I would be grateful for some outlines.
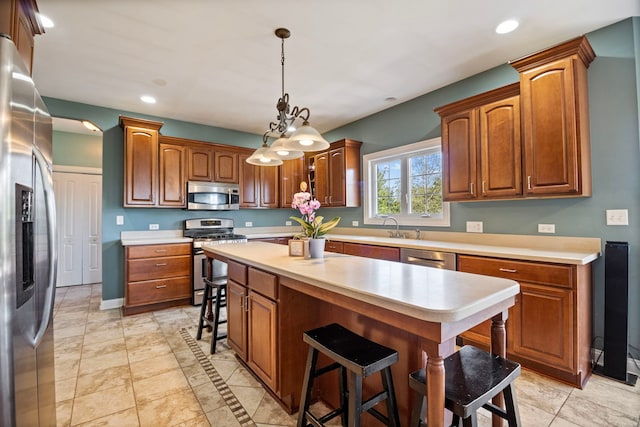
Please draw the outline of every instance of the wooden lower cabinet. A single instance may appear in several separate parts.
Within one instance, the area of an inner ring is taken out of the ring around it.
[[[228,260],[227,309],[228,322],[227,327],[227,342],[237,355],[274,393],[278,391],[277,344],[278,311],[277,296],[278,279],[275,275]]]
[[[509,358],[519,362],[524,366],[581,388],[591,373],[590,349],[591,343],[591,274],[589,265],[569,265],[509,260],[474,256],[458,255],[458,267],[459,271],[513,279],[520,283],[520,293],[516,298],[516,304],[510,309],[507,323],[507,353]],[[472,344],[488,348],[490,340],[490,322],[485,322],[460,335],[463,344]]]
[[[328,252],[340,253],[344,253],[344,244],[343,242],[339,242],[327,240],[325,244],[325,251]]]
[[[176,305],[189,303],[191,297],[192,269],[192,245],[188,243],[143,245],[129,246],[125,247],[125,295],[124,314],[128,315]]]
[[[248,318],[247,322],[248,332],[248,345],[247,364],[265,383],[272,390],[277,391],[276,347],[277,327],[277,302],[265,297],[254,291],[249,291],[248,300]]]
[[[227,282],[227,317],[228,321],[227,326],[227,342],[231,349],[235,351],[239,358],[246,360],[247,350],[247,337],[246,314],[245,308],[247,295],[247,288],[239,283],[229,278]]]
[[[345,242],[343,245],[343,253],[346,254],[358,256],[393,261],[400,261],[400,248],[394,247],[389,247]]]

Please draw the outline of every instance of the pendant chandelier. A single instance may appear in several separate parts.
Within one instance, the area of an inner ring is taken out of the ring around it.
[[[281,75],[282,91],[276,107],[278,111],[277,121],[270,122],[268,130],[264,133],[262,146],[253,153],[245,162],[261,166],[278,166],[285,160],[299,158],[303,156],[305,152],[321,151],[329,148],[329,143],[322,137],[318,131],[309,124],[310,110],[305,107],[301,108],[297,106],[291,107],[289,103],[289,94],[284,92],[284,65],[285,61],[284,50],[284,40],[290,37],[290,30],[283,28],[279,28],[274,31],[276,36],[281,39]],[[296,129],[293,124],[299,118],[303,125]],[[269,138],[277,138],[269,147]]]

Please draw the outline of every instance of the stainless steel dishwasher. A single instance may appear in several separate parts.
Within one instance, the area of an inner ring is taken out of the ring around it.
[[[437,251],[407,248],[401,248],[400,253],[400,258],[401,262],[405,263],[421,265],[436,268],[452,270],[456,270],[456,253]]]

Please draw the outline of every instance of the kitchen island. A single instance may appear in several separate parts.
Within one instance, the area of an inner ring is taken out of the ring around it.
[[[428,373],[428,422],[430,426],[444,426],[444,358],[454,352],[456,335],[488,319],[492,319],[492,349],[497,354],[505,356],[506,346],[504,322],[519,290],[518,282],[510,280],[339,254],[326,253],[323,259],[306,259],[288,256],[288,247],[262,242],[251,242],[247,244],[204,246],[205,254],[210,258],[227,262],[229,269],[227,299],[229,344],[286,409],[293,413],[298,407],[307,349],[301,338],[304,331],[335,321],[367,338],[396,349],[401,359],[392,367],[402,425],[408,425],[411,398],[407,383],[408,373],[425,365]],[[314,395],[332,405],[336,404],[335,387],[329,379],[320,378]]]

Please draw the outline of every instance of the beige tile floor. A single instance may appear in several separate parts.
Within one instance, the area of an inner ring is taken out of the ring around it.
[[[250,374],[236,361],[233,352],[220,342],[216,355],[208,355],[209,333],[191,349],[179,331],[184,327],[192,338],[195,334],[198,311],[192,307],[174,308],[141,315],[123,317],[119,309],[100,311],[101,289],[99,284],[57,289],[55,312],[55,357],[57,416],[57,426],[199,426],[232,427],[243,426],[274,427],[295,426],[295,416],[288,416]],[[632,387],[598,376],[593,376],[584,390],[578,390],[523,369],[516,383],[517,395],[523,427],[623,426],[640,427],[640,386]],[[202,366],[212,365],[223,382],[214,382]],[[480,415],[480,426],[490,426],[490,421],[485,413]],[[250,417],[241,424],[235,415],[244,412]],[[202,360],[198,360],[194,351],[202,354]],[[243,406],[229,404],[235,400]]]

